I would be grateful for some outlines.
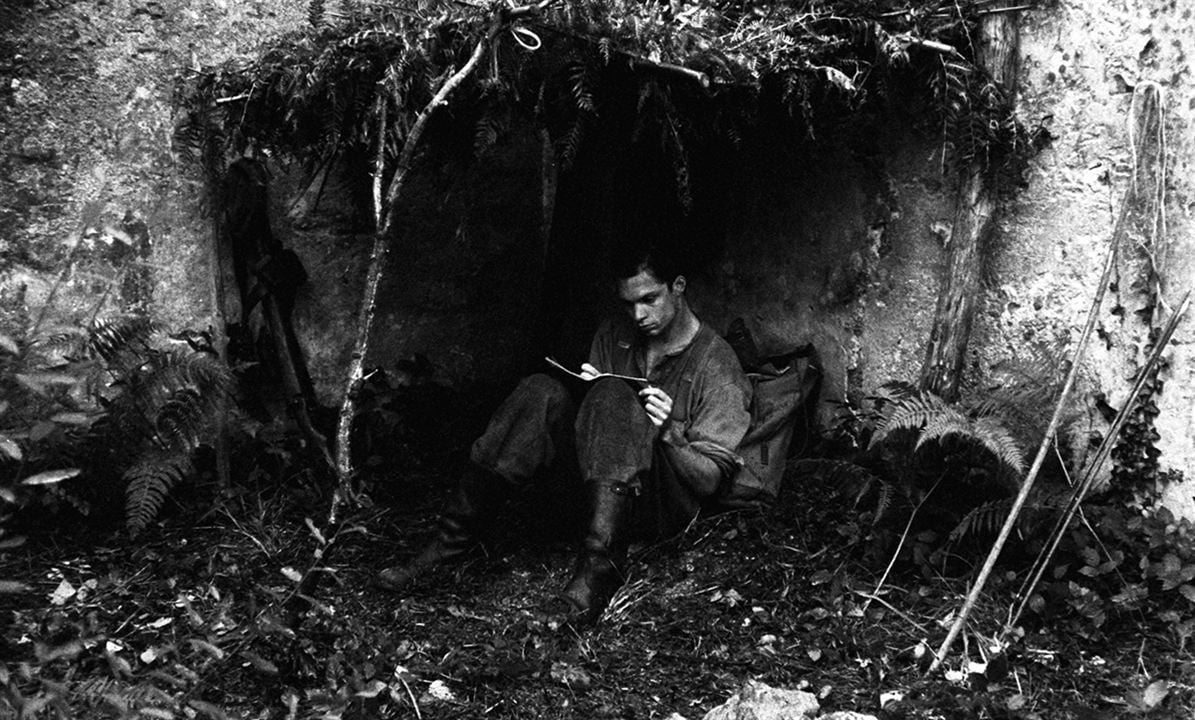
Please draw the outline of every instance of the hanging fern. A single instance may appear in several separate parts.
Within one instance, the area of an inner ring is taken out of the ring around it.
[[[183,481],[191,472],[189,454],[177,453],[151,453],[141,458],[123,474],[123,478],[126,482],[126,525],[131,535],[136,536],[156,518],[169,492]]]

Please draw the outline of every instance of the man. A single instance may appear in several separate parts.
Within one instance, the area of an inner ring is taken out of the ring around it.
[[[397,591],[429,567],[461,555],[476,544],[479,527],[508,489],[530,482],[539,472],[571,462],[580,472],[589,500],[586,531],[571,580],[561,594],[573,623],[595,622],[625,578],[627,547],[632,540],[657,540],[682,530],[734,474],[742,462],[735,452],[749,425],[750,386],[731,347],[696,317],[685,298],[686,280],[664,254],[649,248],[620,257],[614,268],[617,296],[626,314],[603,324],[593,338],[588,361],[580,371],[588,381],[579,402],[559,378],[541,374],[526,378],[495,413],[487,429],[472,447],[470,468],[461,479],[457,495],[441,519],[438,537],[407,566],[382,571],[378,584]],[[647,383],[597,376],[603,372],[647,379]]]

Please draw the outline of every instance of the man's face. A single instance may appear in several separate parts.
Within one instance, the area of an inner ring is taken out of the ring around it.
[[[683,300],[683,293],[685,282],[684,276],[678,276],[670,287],[656,278],[654,274],[645,270],[632,277],[618,280],[618,293],[621,304],[635,323],[637,329],[641,334],[652,337],[661,335],[669,328],[675,318]]]

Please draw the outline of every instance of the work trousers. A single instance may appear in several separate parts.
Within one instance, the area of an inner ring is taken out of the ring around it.
[[[538,373],[524,379],[493,415],[484,434],[472,445],[471,461],[520,487],[536,481],[556,482],[563,498],[569,494],[564,486],[578,479],[586,484],[606,484],[635,496],[631,512],[631,534],[634,540],[651,541],[674,535],[685,528],[701,509],[701,500],[667,460],[658,437],[659,433],[648,417],[635,387],[623,380],[607,378],[587,383],[575,393],[554,377]]]

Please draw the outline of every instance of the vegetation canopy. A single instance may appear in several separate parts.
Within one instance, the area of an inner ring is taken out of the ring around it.
[[[542,3],[524,8],[433,0],[396,3],[310,0],[308,27],[279,39],[252,61],[237,61],[191,73],[179,81],[177,101],[183,112],[176,139],[218,173],[226,157],[256,150],[281,153],[318,170],[335,161],[375,162],[377,167],[392,167],[421,112],[477,47],[486,53],[446,106],[455,127],[469,126],[472,137],[460,137],[480,155],[516,124],[530,122],[547,131],[562,167],[567,170],[592,127],[629,116],[635,139],[657,138],[674,166],[678,197],[687,197],[688,148],[721,141],[735,147],[763,121],[778,120],[815,139],[841,126],[841,119],[881,113],[895,95],[922,98],[943,141],[943,168],[979,163],[996,170],[1033,144],[1013,115],[1008,95],[976,65],[974,35],[983,16],[1003,9],[989,0],[942,2],[840,1],[651,3],[605,0]]]

